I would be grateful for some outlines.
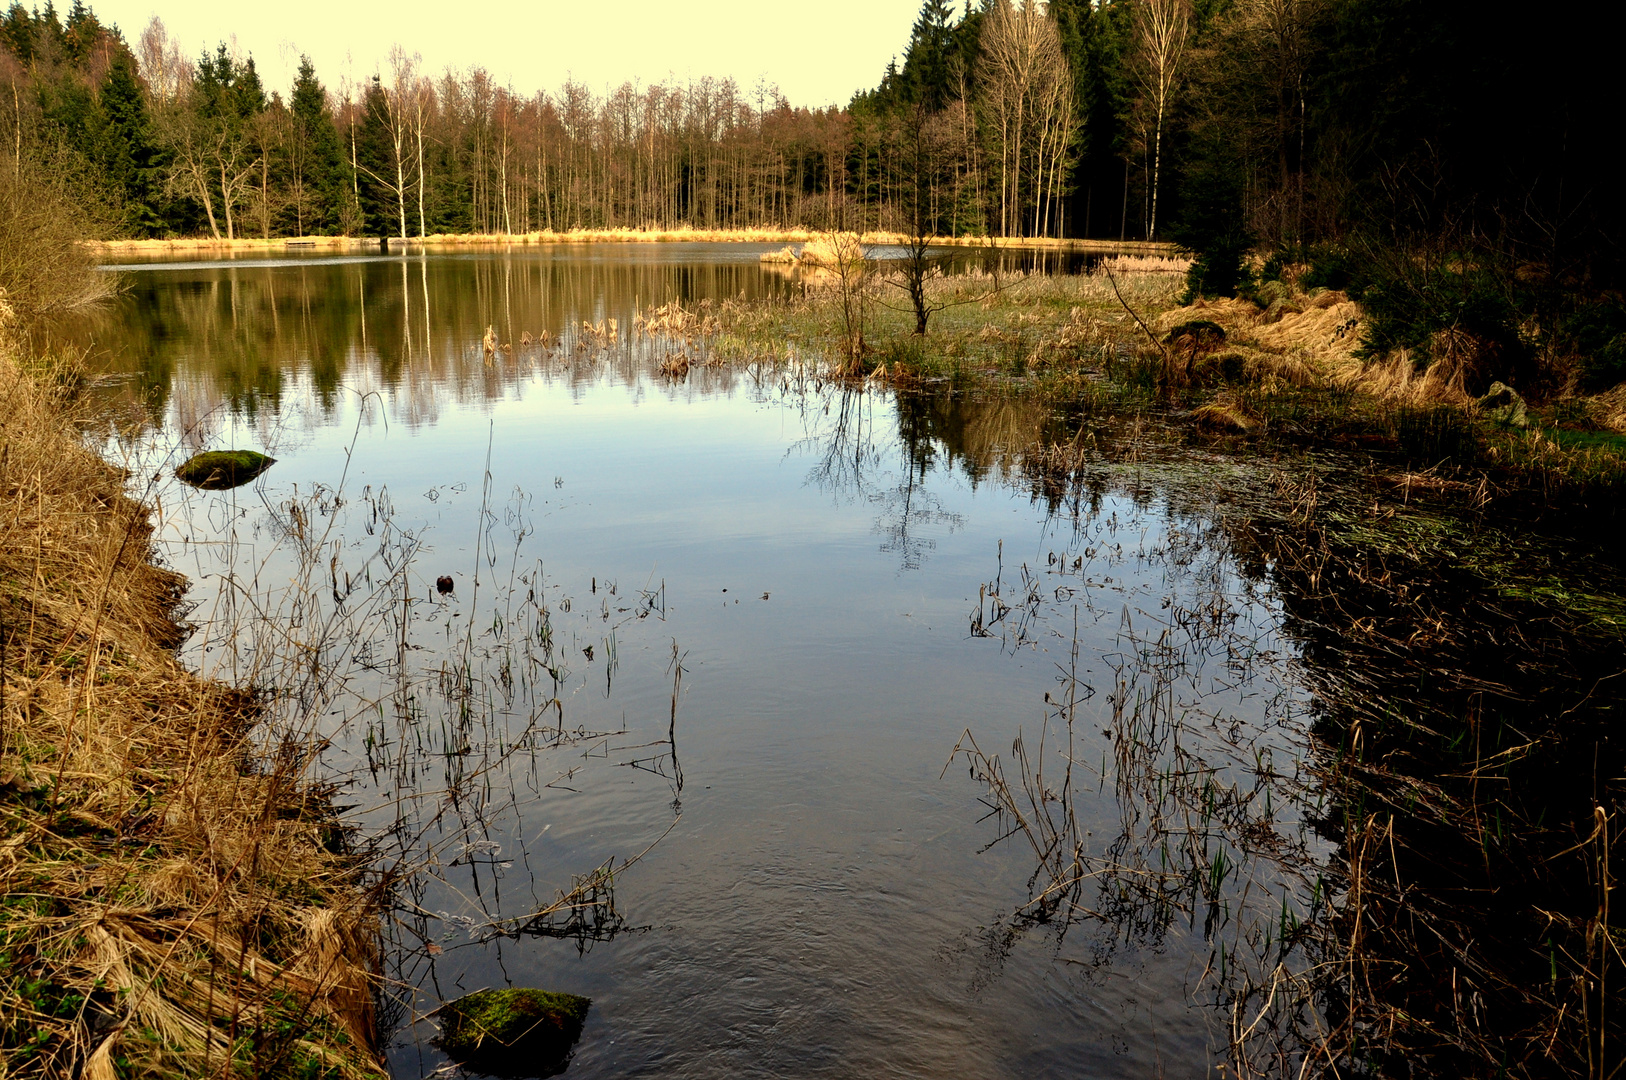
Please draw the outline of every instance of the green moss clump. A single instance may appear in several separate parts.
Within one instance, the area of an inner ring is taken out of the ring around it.
[[[442,1008],[440,1046],[450,1057],[479,1071],[495,1075],[547,1075],[563,1064],[580,1035],[590,1004],[590,998],[526,988],[479,991],[447,1004]]]
[[[175,475],[184,482],[205,490],[223,490],[249,483],[275,463],[275,459],[253,451],[243,450],[209,451],[195,455],[176,469]]]
[[[1164,343],[1173,343],[1184,337],[1190,336],[1197,341],[1199,345],[1214,345],[1226,341],[1226,333],[1223,327],[1211,320],[1193,320],[1177,325],[1170,329],[1163,339]]]

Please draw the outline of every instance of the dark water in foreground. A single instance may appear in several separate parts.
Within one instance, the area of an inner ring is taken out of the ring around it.
[[[285,730],[315,746],[351,817],[403,874],[387,952],[395,1074],[424,1077],[444,1065],[422,1013],[475,988],[525,984],[589,995],[594,1004],[568,1076],[1198,1076],[1218,1058],[1229,1020],[1206,973],[1243,908],[1291,903],[1278,872],[1232,851],[1206,821],[1171,824],[1171,796],[1202,756],[1205,783],[1251,786],[1263,760],[1290,774],[1304,750],[1292,656],[1260,567],[1233,553],[1218,519],[1265,480],[1234,461],[1148,450],[1086,491],[1047,498],[1013,455],[1047,420],[1012,402],[949,402],[820,384],[795,362],[694,370],[677,383],[653,371],[668,346],[631,338],[634,312],[666,301],[768,297],[787,286],[756,263],[757,247],[595,246],[588,249],[164,266],[129,270],[125,297],[88,330],[107,375],[96,389],[126,430],[111,443],[144,476],[164,474],[195,447],[252,447],[279,460],[254,486],[211,494],[160,483],[162,551],[195,582],[192,660],[208,671],[278,688]],[[1075,919],[1023,922],[1036,853],[982,803],[987,790],[953,751],[967,730],[1017,778],[1011,743],[1021,734],[1037,783],[1073,804],[1085,854],[1185,880],[1184,850],[1219,879],[1141,908],[1113,875],[1085,883]],[[581,875],[649,850],[613,882],[613,907],[532,919]],[[487,361],[479,342],[487,324],[512,348]],[[1276,828],[1296,839],[1297,816],[1282,805]]]

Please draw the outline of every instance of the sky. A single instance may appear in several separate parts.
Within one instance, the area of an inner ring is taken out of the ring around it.
[[[397,0],[286,0],[265,4],[228,4],[215,0],[91,0],[89,5],[104,23],[115,23],[133,48],[155,14],[191,58],[234,36],[239,49],[252,54],[266,84],[286,96],[301,53],[309,54],[323,83],[334,90],[348,72],[359,79],[379,69],[393,44],[420,55],[428,72],[481,65],[522,94],[555,89],[571,76],[600,93],[625,81],[652,82],[731,76],[747,92],[764,79],[796,106],[846,105],[855,91],[877,85],[889,60],[902,54],[921,0],[817,0],[813,4],[765,0],[544,0],[476,4]]]

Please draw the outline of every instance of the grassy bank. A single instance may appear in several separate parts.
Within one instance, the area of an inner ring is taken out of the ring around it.
[[[856,282],[830,270],[785,269],[801,287],[786,301],[647,315],[642,325],[658,334],[672,331],[717,363],[793,356],[825,372],[879,379],[901,387],[1018,394],[1040,407],[1082,413],[1156,414],[1186,427],[1194,438],[1266,451],[1332,448],[1364,453],[1410,485],[1477,486],[1481,501],[1537,491],[1543,501],[1610,510],[1626,477],[1626,387],[1588,395],[1559,386],[1515,409],[1485,399],[1470,350],[1441,347],[1426,365],[1401,352],[1377,360],[1364,355],[1365,312],[1341,292],[1323,289],[1304,291],[1273,283],[1257,298],[1182,304],[1184,261],[1127,253],[1107,258],[1096,272],[1080,276],[970,274],[929,278],[923,292],[931,316],[927,335],[914,334],[916,316],[902,275],[867,272]]]
[[[71,398],[77,382],[0,345],[0,831],[0,1074],[8,1077],[383,1076],[371,1044],[376,911],[322,794],[304,776],[301,754],[270,754],[252,695],[191,676],[176,660],[177,610],[186,582],[151,562],[149,508],[126,496],[126,476],[80,444],[74,433]]]

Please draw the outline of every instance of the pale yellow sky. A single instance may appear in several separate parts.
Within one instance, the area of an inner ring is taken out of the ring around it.
[[[225,4],[215,0],[90,0],[100,19],[117,24],[133,47],[155,13],[191,57],[235,35],[240,48],[252,52],[269,88],[287,92],[300,52],[309,53],[325,85],[335,89],[347,70],[359,78],[376,70],[394,43],[420,55],[431,72],[480,64],[522,93],[554,89],[570,75],[600,92],[625,80],[656,81],[730,75],[748,92],[763,78],[798,105],[846,104],[855,90],[876,86],[889,59],[902,53],[921,0],[814,0],[809,4],[767,0],[539,0],[528,4],[365,0],[280,0],[259,4]]]

